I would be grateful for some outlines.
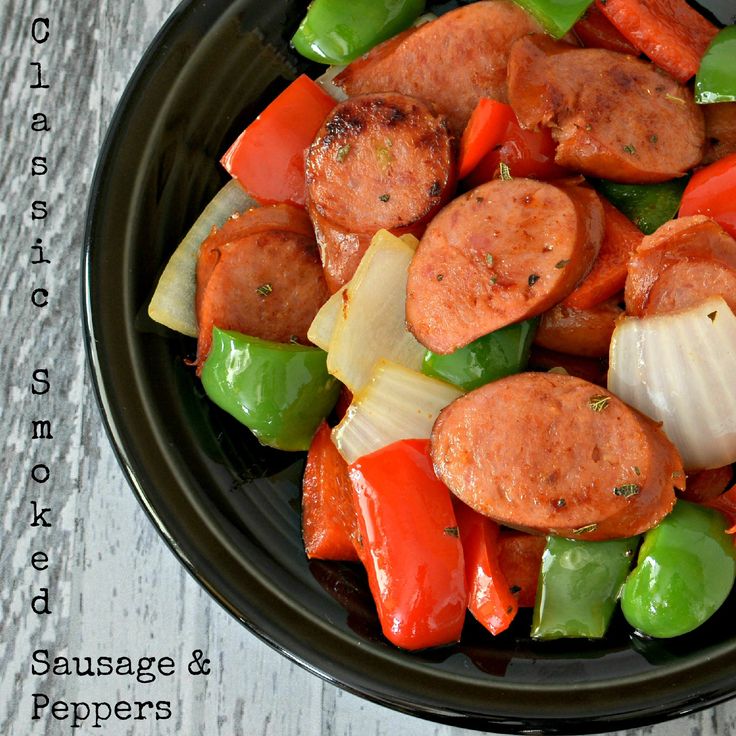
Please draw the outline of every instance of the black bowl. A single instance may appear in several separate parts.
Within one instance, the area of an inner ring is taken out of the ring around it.
[[[264,450],[243,427],[208,402],[184,359],[193,356],[194,342],[157,327],[146,316],[147,303],[167,256],[207,201],[226,180],[217,162],[227,145],[264,104],[309,66],[290,53],[287,42],[306,6],[295,0],[186,0],[152,43],[124,94],[103,147],[91,195],[83,264],[83,298],[88,354],[107,428],[121,463],[143,507],[181,561],[214,598],[258,636],[307,669],[361,696],[408,713],[465,727],[508,732],[593,732],[641,725],[681,715],[720,702],[736,691],[736,640],[731,632],[736,605],[733,597],[712,622],[694,634],[671,641],[636,640],[619,620],[603,642],[536,643],[528,639],[529,621],[522,616],[511,631],[493,639],[470,620],[460,645],[410,655],[383,640],[363,573],[349,564],[307,562],[301,545],[299,499],[303,456]]]

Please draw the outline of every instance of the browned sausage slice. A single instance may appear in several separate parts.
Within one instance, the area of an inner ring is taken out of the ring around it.
[[[250,209],[242,213],[236,213],[225,222],[219,229],[214,227],[201,246],[197,266],[196,275],[197,287],[195,299],[195,305],[198,323],[200,319],[201,303],[207,282],[220,258],[220,249],[227,244],[254,234],[276,230],[298,234],[313,238],[313,228],[310,219],[302,209],[286,204],[277,204]]]
[[[637,316],[670,312],[696,305],[710,296],[721,295],[731,308],[736,310],[736,241],[713,220],[703,215],[694,215],[670,221],[645,238],[630,261],[625,288],[625,300],[628,313]]]
[[[434,115],[423,101],[395,93],[356,96],[338,104],[318,133],[306,156],[306,177],[310,206],[322,217],[347,231],[373,234],[378,229],[406,228],[429,217],[447,197],[455,179],[455,152],[444,118]]]
[[[245,235],[211,249],[204,243],[202,255],[215,262],[208,272],[206,280],[198,281],[199,331],[197,365],[200,370],[210,348],[212,328],[214,326],[277,342],[297,341],[308,345],[307,331],[316,313],[329,296],[314,236],[276,228]]]
[[[596,257],[603,233],[603,210],[595,193],[583,187],[556,185],[529,179],[493,180],[454,200],[433,219],[422,238],[409,270],[406,311],[408,326],[419,341],[435,353],[449,353],[479,337],[504,326],[541,313],[563,299],[587,273]]]
[[[711,163],[732,153],[736,152],[736,102],[719,103],[703,105],[705,120],[707,149],[702,161],[703,165]]]
[[[621,182],[656,182],[678,177],[700,162],[704,152],[705,134],[703,114],[695,103],[689,90],[659,71],[650,63],[635,57],[603,49],[580,49],[541,35],[531,35],[517,41],[511,49],[508,70],[509,100],[524,127],[549,126],[557,143],[556,162],[577,171]]]
[[[542,315],[534,340],[535,343],[547,349],[573,355],[589,357],[602,357],[608,355],[610,342],[617,318],[623,315],[624,311],[619,305],[619,297],[614,297],[587,309],[580,309],[559,304]]]
[[[525,34],[541,32],[541,28],[532,17],[509,0],[494,0],[486,2],[477,2],[451,11],[407,34],[399,40],[391,39],[370,52],[368,56],[350,64],[334,81],[350,96],[371,92],[395,91],[432,101],[440,111],[448,116],[452,130],[457,135],[461,133],[479,99],[484,96],[507,103],[506,70],[509,50],[513,42]]]
[[[321,217],[308,202],[308,210],[314,226],[315,235],[319,245],[326,283],[330,292],[334,293],[351,279],[371,241],[372,234],[361,234],[347,231],[335,225],[325,218]]]
[[[540,532],[587,539],[623,537],[638,534],[654,525],[670,511],[675,500],[673,472],[684,478],[676,449],[652,421],[646,418],[602,388],[572,376],[528,372],[490,383],[465,395],[444,409],[435,423],[430,446],[436,474],[464,503],[504,524]]]

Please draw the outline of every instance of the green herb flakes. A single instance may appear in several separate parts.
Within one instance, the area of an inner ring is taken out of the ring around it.
[[[512,178],[509,167],[506,163],[500,161],[499,165],[500,179],[506,181],[512,180]]]
[[[459,537],[459,530],[457,526],[452,526],[454,527],[447,527],[443,530],[445,535],[457,538]]]
[[[528,284],[530,287],[534,285],[540,278],[540,276],[536,274],[530,274],[528,278]]]
[[[598,528],[598,523],[592,523],[572,530],[572,533],[576,535],[581,535],[588,534],[594,531]]]
[[[620,496],[626,498],[637,495],[641,492],[641,486],[635,483],[627,483],[622,485],[614,487],[613,491],[615,495]]]
[[[273,286],[269,283],[264,283],[257,287],[256,291],[260,296],[265,297],[269,295],[273,292]]]
[[[561,269],[566,267],[570,262],[570,260],[568,259],[562,259],[555,264],[555,268],[557,269]]]
[[[610,402],[611,397],[607,395],[592,395],[588,400],[588,406],[592,411],[597,412],[601,412],[607,408]]]
[[[336,156],[338,162],[342,163],[344,161],[351,149],[351,144],[346,144],[338,149]]]
[[[384,193],[378,197],[379,200],[383,202],[388,202],[390,199],[390,194],[388,193]]]

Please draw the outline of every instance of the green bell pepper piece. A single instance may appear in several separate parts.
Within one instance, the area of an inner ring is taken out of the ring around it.
[[[605,634],[617,603],[618,597],[632,563],[639,537],[593,542],[549,536],[544,550],[532,626],[531,637],[538,639],[580,638],[602,638]]]
[[[587,9],[593,2],[593,0],[514,0],[518,5],[533,15],[549,34],[558,39],[570,31],[573,26],[583,15]]]
[[[680,206],[683,192],[687,184],[688,176],[664,182],[653,184],[625,184],[604,180],[591,180],[592,185],[616,207],[624,213],[644,234],[650,234],[666,222],[674,218]]]
[[[262,444],[288,451],[307,450],[319,424],[331,410],[336,402],[340,389],[338,381],[328,374],[326,367],[326,353],[317,348],[295,344],[276,343],[214,327],[212,347],[203,367],[201,377],[205,392],[211,400],[249,428]]]
[[[732,25],[723,29],[714,37],[702,59],[695,81],[695,101],[700,104],[705,104],[736,101],[736,26]]]
[[[623,613],[628,623],[647,636],[666,638],[682,635],[695,629],[707,620],[723,603],[731,590],[736,572],[736,565],[733,540],[725,531],[727,525],[723,516],[713,509],[679,500],[672,511],[659,525],[647,532],[639,553],[637,565],[624,584],[621,602]]]
[[[292,45],[302,56],[321,63],[334,64],[345,64],[364,54],[379,43],[408,28],[424,10],[425,0],[312,0],[305,17],[291,40]]]
[[[469,391],[497,379],[523,371],[528,361],[532,342],[539,321],[535,318],[504,327],[480,338],[466,346],[450,354],[442,355],[427,351],[424,356],[421,371],[426,375],[437,378],[453,384],[464,390]]]

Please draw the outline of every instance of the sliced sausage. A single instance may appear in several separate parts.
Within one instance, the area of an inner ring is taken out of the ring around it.
[[[728,102],[724,103],[702,105],[705,117],[706,139],[707,148],[702,161],[703,165],[712,163],[736,151],[736,102]]]
[[[549,350],[533,343],[527,369],[535,371],[553,371],[558,373],[563,372],[601,386],[607,386],[608,358],[588,358]]]
[[[302,235],[313,239],[313,228],[311,222],[302,209],[284,204],[253,208],[242,213],[236,213],[225,222],[219,229],[214,227],[200,248],[196,274],[197,286],[195,301],[195,306],[198,322],[201,309],[201,302],[207,282],[220,257],[220,249],[226,244],[257,233],[278,230]]]
[[[683,472],[677,451],[654,422],[629,407],[606,390],[575,377],[557,374],[525,373],[492,382],[456,400],[441,412],[432,431],[431,450],[436,474],[464,503],[504,524],[533,531],[589,540],[631,536],[650,528],[670,511],[675,501],[674,485],[682,485]]]
[[[197,292],[199,332],[197,363],[199,371],[209,352],[213,326],[240,332],[248,335],[278,342],[296,341],[308,345],[307,331],[317,311],[329,296],[314,235],[275,227],[244,235],[213,248],[206,240],[201,252],[207,263],[198,274]]]
[[[695,103],[689,90],[660,72],[649,62],[605,49],[580,49],[542,35],[531,35],[518,40],[512,48],[509,59],[508,78],[509,100],[524,127],[549,126],[557,143],[556,163],[587,174],[622,182],[658,182],[681,176],[701,161],[704,152],[705,134],[703,114]]]
[[[421,235],[427,222],[451,196],[456,182],[456,160],[455,145],[448,131],[445,118],[435,115],[422,100],[395,93],[382,93],[354,97],[340,103],[322,127],[307,154],[306,173],[308,192],[308,208],[319,243],[327,280],[333,293],[350,279],[376,231],[385,228],[398,236],[407,233]]]
[[[605,214],[605,230],[599,253],[588,275],[565,300],[566,305],[582,309],[590,308],[619,293],[624,287],[629,259],[641,243],[644,235],[630,220],[603,197],[599,197]]]
[[[651,235],[645,237],[630,262],[625,287],[625,298],[627,313],[637,316],[669,312],[694,306],[710,296],[721,295],[732,309],[736,309],[736,241],[713,220],[703,215],[692,215],[667,222]]]
[[[686,488],[678,495],[684,499],[696,503],[703,503],[714,499],[720,495],[732,484],[734,477],[734,468],[730,465],[699,471],[687,475]]]
[[[517,597],[519,607],[528,607],[533,608],[535,604],[542,558],[546,544],[546,536],[532,535],[523,532],[504,530],[499,536],[498,542],[500,566],[511,589]]]
[[[507,103],[506,70],[509,50],[513,42],[525,34],[541,32],[541,28],[531,16],[509,0],[494,0],[470,4],[447,13],[398,39],[391,39],[370,52],[368,56],[349,65],[334,81],[350,96],[371,92],[394,91],[432,101],[437,109],[448,116],[451,128],[457,136],[461,133],[479,99],[484,96]]]
[[[588,309],[580,309],[559,304],[542,315],[534,340],[536,344],[551,350],[578,356],[591,357],[608,356],[610,341],[617,320],[624,312],[616,296]]]
[[[325,122],[307,153],[306,176],[310,205],[320,216],[349,231],[365,233],[381,229],[404,228],[427,218],[440,206],[455,178],[455,152],[444,118],[434,115],[423,101],[395,93],[381,93],[351,98],[339,104]]]
[[[563,299],[588,272],[599,248],[603,232],[603,211],[595,192],[582,187],[559,185],[528,179],[493,180],[454,200],[433,219],[421,240],[409,269],[406,311],[408,326],[419,341],[435,353],[449,353],[479,337],[509,324],[541,313]]]
[[[321,259],[323,266],[325,279],[330,292],[334,293],[351,279],[371,241],[372,234],[361,234],[347,231],[338,227],[325,218],[321,217],[314,208],[308,205],[308,210],[314,226],[315,235],[319,246]]]

